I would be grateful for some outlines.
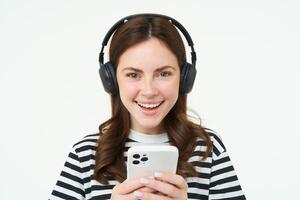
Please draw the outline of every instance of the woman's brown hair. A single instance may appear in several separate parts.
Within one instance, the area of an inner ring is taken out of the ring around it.
[[[107,184],[108,180],[115,179],[122,183],[126,178],[126,170],[124,154],[126,141],[130,130],[130,114],[122,103],[119,95],[111,96],[112,117],[99,126],[99,131],[100,135],[96,152],[96,161],[94,169],[94,178],[103,184]],[[159,17],[155,17],[150,19],[146,17],[140,16],[129,20],[116,30],[112,38],[110,46],[109,55],[110,60],[117,68],[120,57],[126,50],[134,45],[147,40],[151,37],[155,37],[164,43],[175,55],[178,61],[179,66],[186,61],[186,54],[183,42],[176,28],[166,19]],[[193,123],[188,119],[187,112],[187,95],[179,95],[176,103],[166,116],[162,122],[168,135],[170,144],[176,146],[179,151],[179,157],[177,169],[177,174],[184,177],[197,176],[196,171],[191,163],[187,162],[194,150],[197,138],[201,138],[205,142],[207,146],[204,159],[208,156],[211,151],[212,147],[211,141],[209,135],[201,125]]]

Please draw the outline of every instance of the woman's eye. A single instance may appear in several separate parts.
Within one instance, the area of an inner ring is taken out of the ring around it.
[[[137,78],[138,76],[138,74],[136,73],[130,73],[126,74],[127,77],[132,78]]]
[[[165,77],[166,77],[171,75],[171,72],[163,71],[159,73],[160,76]]]

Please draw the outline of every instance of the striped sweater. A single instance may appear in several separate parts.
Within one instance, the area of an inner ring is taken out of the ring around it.
[[[188,184],[188,199],[196,199],[207,200],[220,199],[241,200],[246,199],[243,193],[237,177],[225,147],[218,135],[212,132],[209,132],[213,145],[213,150],[209,157],[202,161],[202,156],[206,149],[205,143],[200,139],[197,140],[197,144],[188,162],[192,163],[198,173],[198,177],[188,177],[186,180]],[[93,134],[85,137],[79,142],[74,145],[68,156],[61,173],[49,199],[54,200],[68,199],[69,200],[95,200],[110,199],[111,193],[114,186],[120,183],[115,180],[109,180],[109,185],[103,185],[94,179],[93,176],[95,161],[95,155],[99,134]],[[127,161],[127,152],[130,147],[146,143],[168,143],[168,137],[166,133],[158,135],[147,135],[131,130],[131,131],[125,145],[126,149],[124,153],[125,159]]]

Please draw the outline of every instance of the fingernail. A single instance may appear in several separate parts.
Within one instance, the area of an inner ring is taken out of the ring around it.
[[[133,194],[135,197],[142,197],[143,195],[143,193],[138,191],[134,191]]]
[[[154,177],[158,178],[162,177],[162,173],[160,172],[155,172],[154,175]]]
[[[144,184],[148,184],[149,182],[149,180],[144,178],[140,178],[140,183]]]

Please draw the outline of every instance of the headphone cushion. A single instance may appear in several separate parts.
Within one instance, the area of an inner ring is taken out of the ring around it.
[[[106,92],[107,92],[113,95],[117,95],[118,93],[118,88],[117,81],[115,73],[115,68],[113,64],[114,63],[108,62],[106,63],[101,65],[99,71],[100,77],[102,81],[103,86]]]
[[[180,94],[186,94],[190,92],[192,90],[196,75],[196,71],[197,73],[195,66],[194,66],[191,64],[186,62],[181,65],[180,82]]]

